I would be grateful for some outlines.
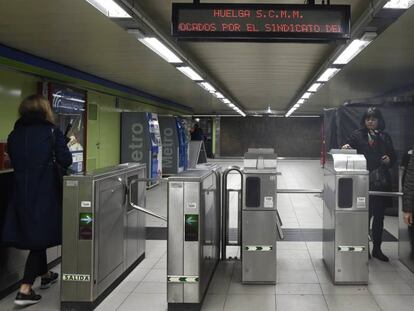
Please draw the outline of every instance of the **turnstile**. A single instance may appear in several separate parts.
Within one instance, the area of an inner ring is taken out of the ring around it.
[[[323,259],[332,279],[334,284],[368,284],[368,253],[369,249],[368,240],[368,199],[369,178],[365,159],[364,155],[356,154],[356,150],[331,150],[328,154],[324,172],[323,211]]]
[[[276,242],[278,234],[278,221],[276,192],[277,188],[277,156],[272,149],[249,149],[244,156],[242,214],[242,243],[241,247],[242,269],[242,283],[265,284],[276,284]]]
[[[63,203],[63,214],[61,306],[63,310],[92,310],[145,256],[145,219],[144,214],[136,210],[132,205],[145,206],[146,190],[146,164],[127,163],[105,169],[101,169],[81,175],[66,176],[64,180]]]
[[[167,256],[167,292],[168,308],[171,309],[199,310],[209,283],[219,259],[220,243],[220,201],[219,197],[220,189],[219,183],[220,179],[220,167],[201,167],[197,169],[186,171],[168,178],[168,233]]]

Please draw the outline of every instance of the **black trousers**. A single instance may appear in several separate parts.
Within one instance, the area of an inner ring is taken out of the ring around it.
[[[25,269],[24,274],[22,281],[23,284],[33,284],[36,278],[37,277],[43,275],[48,272],[47,260],[46,249],[42,250],[31,250],[26,261]]]
[[[372,226],[372,235],[371,235],[374,247],[375,248],[380,248],[382,241],[383,230],[384,224],[384,217],[385,209],[384,198],[377,196],[371,196],[369,200],[369,223],[373,217]]]

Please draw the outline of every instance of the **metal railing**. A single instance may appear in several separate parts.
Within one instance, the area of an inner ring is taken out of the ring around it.
[[[240,231],[241,225],[241,208],[242,200],[243,178],[243,172],[241,168],[237,166],[231,166],[223,172],[222,183],[222,193],[221,224],[221,259],[224,260],[226,259],[227,246],[231,245],[234,246],[241,246],[241,235]],[[229,225],[229,206],[230,198],[229,196],[231,192],[237,193],[238,203],[237,207],[238,211],[237,212],[239,216],[238,218],[238,222],[236,238],[236,243],[230,243],[229,236],[230,238]],[[228,176],[230,172],[238,172],[240,176],[241,183],[240,184],[240,189],[228,189],[227,186]]]

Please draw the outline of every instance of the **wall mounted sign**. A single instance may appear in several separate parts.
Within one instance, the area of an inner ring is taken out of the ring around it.
[[[174,3],[172,7],[172,36],[181,40],[206,41],[234,41],[271,42],[275,41],[308,42],[350,39],[350,5],[311,5],[289,4],[200,4]]]

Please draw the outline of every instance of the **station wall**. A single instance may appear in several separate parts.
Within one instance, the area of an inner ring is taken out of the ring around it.
[[[144,111],[153,112],[161,114],[177,114],[177,111],[166,109],[134,100],[119,96],[119,94],[110,94],[93,90],[87,90],[88,113],[87,132],[87,166],[88,170],[119,164],[120,150],[120,113],[123,111]],[[37,93],[38,83],[47,80],[48,77],[39,76],[20,72],[0,67],[0,141],[6,141],[9,133],[12,131],[14,124],[18,117],[18,107],[20,103],[26,96]],[[82,82],[80,80],[70,84],[75,84],[77,88],[82,88]]]
[[[321,144],[320,132],[323,118],[312,118],[294,117],[286,118],[264,117],[247,117],[243,118],[227,117],[220,118],[220,157],[232,157],[243,156],[248,148],[274,148],[279,157],[302,157],[319,158],[320,154]]]

